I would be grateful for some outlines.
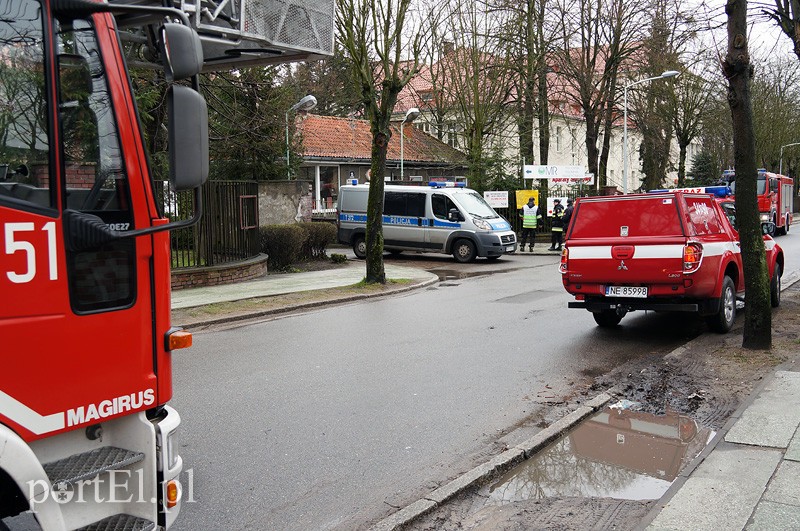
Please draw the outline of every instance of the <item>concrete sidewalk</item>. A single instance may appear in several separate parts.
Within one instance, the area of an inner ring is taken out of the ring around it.
[[[718,433],[703,453],[680,476],[639,528],[650,530],[777,530],[800,529],[800,407],[800,373],[780,369],[762,385]]]
[[[359,283],[365,277],[365,261],[350,261],[342,267],[318,271],[267,275],[260,279],[223,285],[181,289],[172,292],[172,309],[183,309],[223,302],[229,302],[267,296],[306,291],[348,286]],[[439,279],[436,275],[418,268],[390,265],[386,264],[385,269],[387,279],[406,279],[414,281],[415,286],[432,283]]]

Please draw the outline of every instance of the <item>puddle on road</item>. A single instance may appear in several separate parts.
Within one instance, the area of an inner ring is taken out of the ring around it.
[[[676,413],[659,416],[634,410],[606,408],[577,427],[567,435],[533,457],[513,469],[488,487],[488,505],[503,505],[519,501],[540,499],[550,497],[606,497],[629,500],[656,500],[662,496],[683,468],[703,450],[715,433],[708,428],[700,427],[693,419]]]

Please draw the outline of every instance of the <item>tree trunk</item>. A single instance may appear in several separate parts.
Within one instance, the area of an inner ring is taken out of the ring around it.
[[[754,131],[751,106],[750,83],[753,73],[747,47],[746,0],[728,0],[726,7],[728,19],[728,51],[722,66],[724,75],[728,81],[728,100],[732,115],[734,158],[736,177],[736,204],[747,298],[743,336],[743,347],[750,349],[767,349],[771,347],[771,311],[769,281],[756,197],[757,175]]]
[[[384,179],[389,137],[386,133],[378,132],[373,135],[371,155],[371,174],[367,210],[366,241],[366,265],[365,282],[385,284],[386,280],[383,256],[384,248],[383,241],[382,224],[384,197]]]
[[[678,175],[678,186],[682,188],[685,184],[686,161],[687,151],[687,144],[680,142],[679,145],[679,152]]]

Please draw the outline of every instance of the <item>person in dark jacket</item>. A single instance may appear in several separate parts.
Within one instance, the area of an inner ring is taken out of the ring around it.
[[[573,205],[574,201],[572,198],[568,198],[566,202],[567,204],[562,220],[564,230],[568,228],[570,220],[574,210],[574,206]]]
[[[552,216],[551,235],[551,247],[547,250],[554,251],[559,251],[561,250],[564,225],[563,221],[564,209],[559,198],[555,198]]]

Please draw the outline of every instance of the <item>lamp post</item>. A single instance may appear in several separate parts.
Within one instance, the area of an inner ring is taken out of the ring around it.
[[[411,122],[419,116],[420,111],[417,107],[412,107],[407,110],[404,118],[401,123],[400,131],[401,135],[400,140],[400,170],[401,172],[400,179],[402,182],[404,175],[404,126],[406,122]]]
[[[288,123],[289,113],[296,111],[309,111],[315,107],[317,103],[316,98],[312,95],[307,95],[287,110],[285,114],[286,149],[287,179],[291,179],[290,166],[290,155],[289,132],[289,121]]]
[[[783,175],[782,168],[782,158],[783,148],[788,147],[800,145],[800,141],[796,143],[792,143],[781,146],[780,151],[779,173],[779,174]]]
[[[659,79],[674,77],[680,74],[678,71],[670,70],[662,73],[661,75],[644,79],[629,83],[624,86],[624,96],[623,109],[624,113],[623,124],[623,188],[624,195],[628,193],[628,176],[629,158],[628,149],[627,126],[627,99],[628,89],[636,85]]]

